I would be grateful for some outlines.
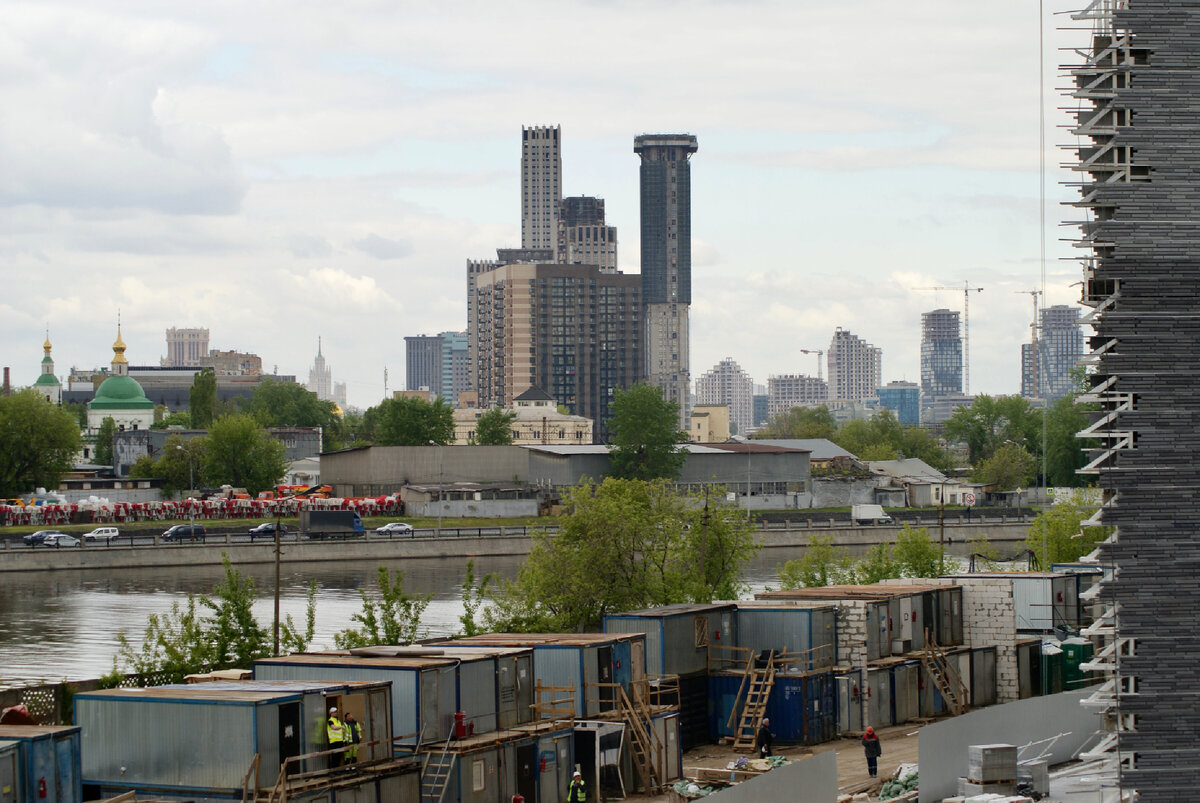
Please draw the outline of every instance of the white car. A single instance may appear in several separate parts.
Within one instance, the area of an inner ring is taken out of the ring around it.
[[[413,535],[414,529],[410,524],[402,522],[391,522],[376,529],[376,533],[387,535]]]
[[[114,527],[99,527],[83,535],[83,539],[88,542],[97,541],[109,542],[114,539],[119,537],[120,533],[118,528]]]
[[[73,536],[62,533],[57,533],[47,536],[42,542],[42,546],[53,547],[77,547],[81,546],[81,541]]]

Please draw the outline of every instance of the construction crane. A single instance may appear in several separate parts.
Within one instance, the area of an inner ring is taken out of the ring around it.
[[[913,288],[918,291],[956,291],[960,289],[964,292],[964,308],[963,312],[964,330],[964,394],[970,396],[969,380],[969,292],[981,292],[985,288],[969,286],[969,282],[964,280],[962,288],[954,286],[941,286]]]
[[[1038,296],[1042,295],[1042,290],[1013,291],[1019,294],[1030,294],[1033,302],[1033,315],[1031,326],[1032,357],[1034,370],[1034,385],[1033,392],[1038,398],[1042,398],[1041,389],[1041,364],[1039,351],[1038,330]]]
[[[818,380],[822,379],[822,366],[823,358],[825,351],[821,350],[799,349],[799,352],[805,354],[818,354]]]

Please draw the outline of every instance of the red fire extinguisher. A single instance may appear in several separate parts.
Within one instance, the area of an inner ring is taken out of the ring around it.
[[[47,797],[47,785],[44,777],[38,779],[38,797],[43,799]]]

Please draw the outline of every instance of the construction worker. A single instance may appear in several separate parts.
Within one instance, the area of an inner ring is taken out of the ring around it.
[[[351,712],[346,712],[344,722],[345,742],[351,746],[346,752],[346,763],[356,763],[358,755],[358,745],[361,741],[362,733],[362,724],[358,723]]]
[[[567,799],[568,803],[584,803],[587,799],[585,785],[580,771],[576,770],[569,785]]]
[[[769,727],[770,722],[769,718],[763,718],[759,729],[756,735],[756,746],[759,758],[767,758],[772,756],[773,733]]]
[[[327,722],[327,744],[330,751],[339,751],[330,754],[330,767],[334,768],[342,766],[344,754],[339,750],[345,746],[346,738],[345,724],[337,716],[338,711],[337,707],[330,707]]]

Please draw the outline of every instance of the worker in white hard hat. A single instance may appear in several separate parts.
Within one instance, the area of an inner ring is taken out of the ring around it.
[[[338,709],[330,706],[327,722],[327,737],[328,749],[332,751],[339,751],[330,754],[330,767],[341,767],[344,755],[341,749],[345,746],[346,736],[345,725],[338,716]]]
[[[584,803],[587,798],[585,786],[581,772],[576,770],[569,785],[567,799],[568,803]]]

